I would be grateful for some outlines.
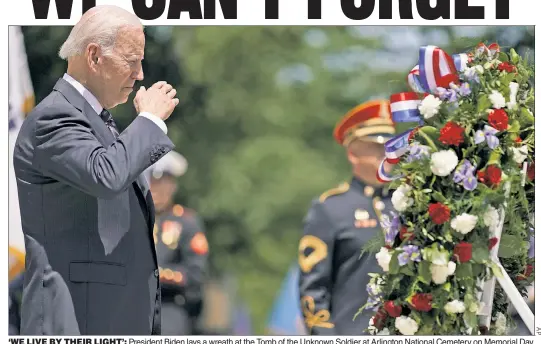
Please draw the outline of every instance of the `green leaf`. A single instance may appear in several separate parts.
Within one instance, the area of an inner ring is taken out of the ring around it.
[[[530,113],[526,108],[522,107],[521,108],[520,112],[521,111],[519,120],[521,125],[524,126],[526,126],[533,125],[535,120],[533,114]]]
[[[467,311],[464,314],[464,320],[467,326],[474,329],[477,327],[477,316],[475,312],[471,312]]]
[[[401,267],[399,271],[405,275],[414,277],[416,275],[414,271],[407,265]]]
[[[446,201],[445,197],[439,192],[434,192],[433,191],[432,196],[434,199],[435,200],[442,203],[445,203]]]
[[[520,57],[512,47],[510,50],[511,63],[515,64],[519,63],[520,59]]]
[[[469,263],[460,263],[462,264],[458,264],[456,270],[456,277],[460,279],[470,278],[473,276],[472,265]]]
[[[501,153],[497,150],[493,150],[490,154],[488,163],[486,164],[488,165],[490,165],[495,164],[499,166]]]
[[[508,132],[512,133],[516,133],[520,132],[520,126],[521,128],[519,121],[515,120],[512,120],[508,129]]]
[[[500,240],[500,244],[498,254],[499,258],[510,258],[516,255],[521,254],[523,246],[523,241],[520,237],[513,235],[507,234],[503,234]]]
[[[419,274],[418,278],[421,282],[430,286],[431,280],[430,263],[427,261],[421,261],[418,266],[418,270]]]
[[[481,94],[483,95],[480,95],[477,101],[477,112],[479,113],[483,113],[488,109],[491,107],[491,103],[488,97],[489,96],[485,94]]]
[[[422,136],[424,135],[419,135],[418,138],[423,144],[428,145],[434,148],[435,143],[438,142],[439,134],[440,136],[439,130],[434,127],[430,126],[424,126],[418,130],[423,133],[426,137]]]
[[[508,62],[509,60],[508,55],[505,53],[504,52],[500,52],[498,56],[498,60],[504,62]]]
[[[485,269],[485,266],[482,264],[473,264],[472,270],[474,275],[474,276],[478,276],[482,274]]]
[[[473,262],[474,261],[478,263],[481,263],[489,258],[489,254],[488,247],[483,246],[479,245],[474,245],[472,255]]]
[[[391,258],[389,265],[389,274],[397,274],[399,270],[398,257],[399,252],[397,251],[395,251]]]

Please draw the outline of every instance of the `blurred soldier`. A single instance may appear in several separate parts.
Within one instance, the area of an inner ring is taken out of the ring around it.
[[[375,176],[380,163],[384,158],[384,144],[396,132],[390,116],[390,104],[386,101],[371,101],[353,108],[337,125],[334,131],[334,136],[337,142],[345,147],[348,159],[352,166],[353,176],[350,182],[344,183],[324,193],[317,199],[313,201],[304,223],[304,234],[299,243],[299,263],[301,271],[299,281],[301,303],[305,323],[309,334],[316,335],[362,335],[367,327],[371,316],[370,312],[364,312],[353,320],[357,312],[367,302],[366,286],[370,279],[368,273],[381,271],[373,254],[361,254],[363,246],[380,231],[380,218],[383,211],[388,212],[392,207],[390,196]]]
[[[187,163],[184,157],[176,152],[171,151],[149,169],[150,175],[150,187],[156,210],[157,216],[153,234],[156,245],[162,291],[162,335],[189,335],[194,334],[196,322],[202,308],[202,288],[208,253],[208,246],[203,225],[196,213],[192,210],[173,203],[173,198],[177,188],[175,179],[183,175],[187,168]]]

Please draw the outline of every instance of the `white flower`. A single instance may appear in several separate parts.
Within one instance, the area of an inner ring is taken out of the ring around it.
[[[488,208],[484,214],[483,217],[484,224],[489,228],[492,235],[495,231],[499,223],[499,215],[497,210],[491,205],[489,205]]]
[[[418,330],[418,325],[415,320],[405,316],[401,316],[395,319],[395,326],[399,331],[401,334],[406,335],[414,335]]]
[[[451,261],[448,264],[448,274],[449,276],[454,274],[454,273],[456,269],[456,263]]]
[[[432,276],[432,281],[436,284],[443,284],[447,281],[447,277],[451,274],[449,274],[450,268],[448,264],[436,264],[432,263],[430,267],[430,271]]]
[[[461,313],[465,312],[465,306],[463,302],[458,300],[454,300],[450,302],[449,302],[444,306],[444,310],[448,313]]]
[[[509,86],[510,92],[510,100],[507,104],[507,108],[511,109],[515,108],[517,104],[516,102],[516,98],[519,87],[519,84],[515,82],[510,82]]]
[[[520,148],[512,147],[511,148],[512,153],[514,161],[518,164],[521,164],[527,158],[528,154],[528,148],[526,145],[522,145]]]
[[[430,168],[433,173],[438,176],[446,176],[450,174],[454,170],[458,163],[458,158],[453,149],[448,150],[436,152],[431,155],[431,163]]]
[[[477,65],[471,68],[475,68],[477,71],[479,75],[482,75],[484,73],[484,69],[481,65]]]
[[[491,94],[490,93],[489,98],[493,106],[493,108],[498,109],[505,107],[506,104],[504,96],[499,92],[495,90],[493,90]]]
[[[455,217],[451,222],[451,227],[456,231],[463,234],[466,234],[472,231],[477,223],[478,217],[476,216],[465,213],[462,213],[462,214]]]
[[[367,329],[369,333],[369,334],[373,335],[377,333],[378,329],[374,326],[374,317],[371,317],[369,321],[369,325]]]
[[[393,192],[392,196],[391,201],[394,207],[397,211],[401,212],[405,210],[412,205],[413,205],[413,199],[408,197],[407,194],[411,191],[411,187],[405,184],[400,186]]]
[[[382,329],[379,333],[378,331],[377,335],[390,335],[389,329],[387,328]]]
[[[420,103],[419,109],[420,113],[424,116],[425,119],[428,119],[432,117],[437,114],[439,110],[442,103],[442,101],[434,96],[430,94],[422,100],[421,105]]]
[[[506,318],[504,314],[500,312],[498,312],[495,318],[496,318],[494,326],[495,334],[498,335],[505,335],[507,331],[506,325]]]
[[[389,264],[392,256],[387,248],[383,247],[382,247],[378,253],[375,256],[378,262],[378,263],[383,270],[384,272],[388,272],[389,268]]]

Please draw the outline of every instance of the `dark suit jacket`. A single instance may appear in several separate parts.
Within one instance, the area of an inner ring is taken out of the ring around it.
[[[159,127],[147,118],[138,116],[116,140],[98,115],[74,87],[61,78],[52,91],[29,115],[22,125],[14,151],[14,164],[26,250],[26,267],[21,312],[21,335],[65,335],[74,334],[97,335],[147,335],[160,333],[160,290],[155,248],[152,237],[154,210],[148,186],[141,173],[174,147],[172,143]]]

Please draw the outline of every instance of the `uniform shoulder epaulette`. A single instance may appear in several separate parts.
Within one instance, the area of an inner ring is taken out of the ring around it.
[[[324,202],[329,197],[337,195],[342,194],[348,191],[350,187],[350,183],[345,182],[343,183],[342,183],[336,187],[326,191],[322,194],[320,195],[319,200],[320,202]]]

